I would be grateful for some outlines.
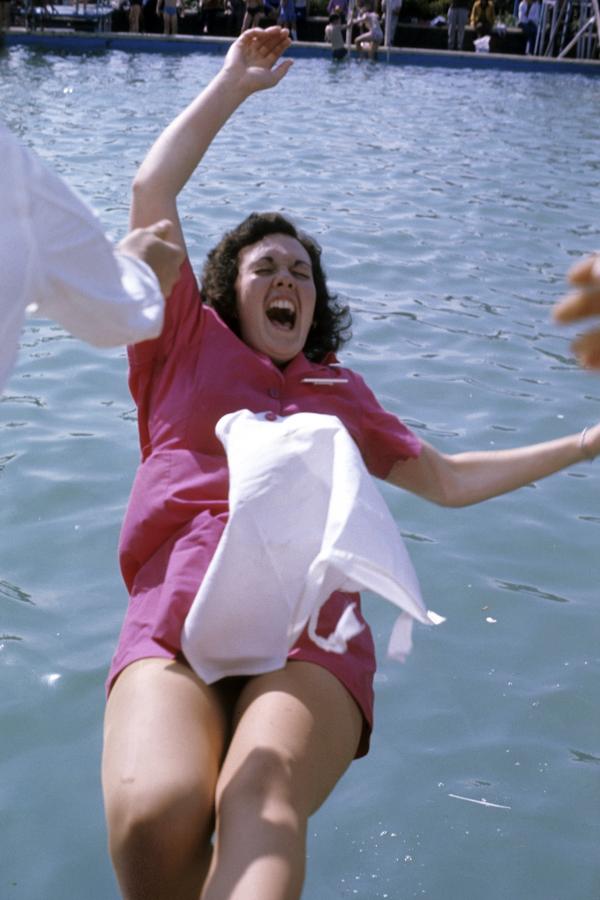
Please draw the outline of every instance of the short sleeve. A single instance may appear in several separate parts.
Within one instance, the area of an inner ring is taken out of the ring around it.
[[[141,342],[128,347],[129,361],[132,371],[141,366],[149,366],[163,361],[179,348],[188,347],[200,341],[203,318],[203,306],[198,285],[188,257],[181,266],[181,274],[166,302],[162,333],[155,339]]]
[[[177,360],[183,352],[201,341],[204,318],[204,310],[198,286],[189,259],[186,258],[182,266],[180,276],[165,304],[164,326],[160,335],[155,339],[128,346],[127,350],[129,359],[129,387],[138,409],[138,429],[143,459],[148,456],[152,448],[149,426],[150,401],[156,374],[168,359]]]
[[[360,450],[368,470],[376,477],[385,479],[396,462],[418,457],[421,451],[422,443],[418,436],[393,414],[385,411],[371,390],[357,373],[350,372],[357,399],[361,409],[360,430]]]

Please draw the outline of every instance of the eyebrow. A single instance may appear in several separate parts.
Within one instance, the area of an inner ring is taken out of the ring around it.
[[[275,259],[271,256],[267,255],[251,261],[250,265],[255,265],[268,262],[275,265]],[[296,259],[292,265],[296,266],[300,265],[305,266],[308,268],[312,268],[312,265],[309,261],[301,259]]]

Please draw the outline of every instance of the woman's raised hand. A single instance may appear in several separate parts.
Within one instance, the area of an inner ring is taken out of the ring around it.
[[[580,261],[568,272],[568,279],[573,287],[573,291],[559,302],[554,310],[554,317],[558,322],[568,323],[600,315],[600,254],[593,254]],[[591,329],[576,339],[573,348],[581,364],[589,368],[600,369],[600,329]]]
[[[279,83],[294,62],[288,59],[276,65],[281,56],[291,43],[288,31],[278,26],[273,26],[266,29],[254,28],[243,32],[230,48],[225,59],[223,73],[235,79],[239,87],[249,93],[270,88]]]

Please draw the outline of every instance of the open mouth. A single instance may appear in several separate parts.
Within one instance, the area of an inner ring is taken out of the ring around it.
[[[293,304],[290,300],[282,299],[276,299],[269,304],[266,310],[266,315],[270,322],[286,330],[293,330],[296,319],[296,312]]]

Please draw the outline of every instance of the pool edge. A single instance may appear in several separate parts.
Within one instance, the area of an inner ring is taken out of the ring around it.
[[[83,33],[60,29],[47,29],[42,31],[12,28],[0,38],[0,47],[29,46],[45,49],[81,52],[97,52],[112,49],[130,52],[191,53],[198,52],[225,53],[234,38],[180,35],[168,36],[149,34],[132,34],[125,32],[105,32]],[[413,65],[427,67],[491,69],[517,71],[600,75],[600,60],[562,59],[504,54],[461,52],[415,48],[391,48],[380,50],[378,62],[395,65]],[[320,58],[331,59],[331,49],[329,44],[308,42],[294,42],[287,53],[293,58]]]

